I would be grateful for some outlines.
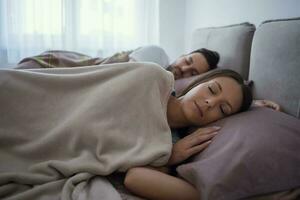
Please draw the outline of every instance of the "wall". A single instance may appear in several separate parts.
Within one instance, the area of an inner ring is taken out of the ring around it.
[[[160,31],[160,44],[166,51],[170,58],[170,61],[172,61],[183,53],[184,46],[185,28],[186,4],[186,0],[160,0],[160,27],[159,25]]]
[[[248,21],[258,26],[261,22],[270,19],[286,18],[295,17],[300,17],[300,0],[186,0],[186,18],[185,28],[184,51],[188,51],[190,46],[191,34],[196,28],[205,27],[220,26],[244,22]]]

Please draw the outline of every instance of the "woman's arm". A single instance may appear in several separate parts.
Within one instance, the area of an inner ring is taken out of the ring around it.
[[[165,167],[157,168],[136,167],[129,170],[126,175],[124,183],[127,188],[135,194],[153,200],[179,200],[200,199],[199,192],[192,185],[185,181],[179,178],[174,177],[167,174],[168,172]],[[178,164],[191,156],[204,150],[210,143],[210,142],[220,128],[221,127],[210,127],[208,128],[200,128],[193,133],[187,136],[175,143],[172,149],[172,153],[167,165],[169,166],[173,165]]]
[[[154,169],[143,167],[137,167],[135,168],[131,168],[127,173],[124,182],[126,188],[135,194],[150,200],[200,200],[200,195],[198,191],[192,185],[187,182],[183,180]]]

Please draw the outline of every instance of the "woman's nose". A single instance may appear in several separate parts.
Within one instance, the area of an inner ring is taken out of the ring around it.
[[[208,107],[208,109],[210,109],[214,107],[217,103],[217,99],[212,98],[210,99],[206,99],[205,102]]]

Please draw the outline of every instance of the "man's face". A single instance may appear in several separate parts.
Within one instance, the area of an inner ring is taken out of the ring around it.
[[[184,55],[175,60],[171,65],[172,69],[173,70],[171,70],[174,75],[175,79],[185,78],[188,77],[196,75],[201,74],[208,71],[209,70],[209,66],[205,57],[200,53],[191,53],[193,54]]]

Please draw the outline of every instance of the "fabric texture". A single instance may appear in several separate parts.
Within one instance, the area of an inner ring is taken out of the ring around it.
[[[295,18],[293,19],[286,19],[263,22],[257,29],[253,41],[251,57],[251,64],[249,78],[254,81],[253,89],[254,97],[257,99],[268,99],[277,102],[285,112],[296,117],[300,118],[300,77],[299,79],[300,71],[300,18]]]
[[[1,112],[6,114],[0,117],[0,199],[89,199],[89,195],[83,196],[80,191],[84,190],[95,176],[99,177],[110,174],[115,171],[125,172],[130,167],[147,165],[161,166],[168,162],[172,147],[171,132],[166,117],[167,102],[173,89],[174,80],[173,75],[155,64],[143,63],[121,63],[87,67],[19,70],[12,70],[6,69],[0,70],[0,106]],[[98,184],[107,187],[107,183],[98,180]],[[105,193],[100,195],[106,197]]]
[[[202,199],[211,200],[237,200],[270,193],[285,191],[300,187],[300,121],[296,118],[281,112],[277,112],[267,108],[253,108],[249,111],[223,119],[209,126],[218,125],[222,127],[218,135],[214,137],[213,141],[208,148],[196,156],[191,163],[181,165],[177,169],[178,174],[195,185],[202,195]]]
[[[201,48],[206,48],[218,52],[221,56],[217,67],[231,69],[238,72],[242,75],[244,79],[248,79],[249,65],[250,59],[250,55],[252,40],[255,29],[255,25],[248,23],[243,23],[227,26],[201,28],[194,31],[191,42],[190,50]]]
[[[54,50],[52,51],[47,51],[35,56],[30,57],[22,59],[18,64],[16,68],[21,69],[44,68],[48,68],[71,67],[78,67],[96,65],[105,64],[120,63],[129,61],[129,56],[134,50],[119,52],[109,57],[104,58],[96,57],[94,58],[77,52],[58,50]]]
[[[16,68],[21,69],[44,68],[74,67],[78,67],[95,65],[106,64],[120,63],[132,61],[137,62],[150,62],[155,63],[159,65],[165,69],[169,66],[169,59],[166,53],[161,47],[153,45],[143,46],[133,50],[118,52],[110,56],[105,58],[97,57],[91,57],[87,55],[76,52],[60,50],[56,50],[48,51],[42,53],[36,56],[28,57],[21,60],[18,64]]]
[[[144,46],[137,49],[132,52],[129,56],[132,59],[137,62],[151,62],[155,63],[159,65],[165,69],[169,66],[169,58],[164,49],[158,46],[154,45],[150,45],[148,46]]]

